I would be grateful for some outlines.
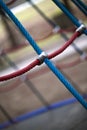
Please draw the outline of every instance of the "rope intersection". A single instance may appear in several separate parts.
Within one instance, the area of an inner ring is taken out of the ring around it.
[[[87,104],[83,97],[82,97],[72,85],[67,79],[59,70],[49,59],[50,59],[58,55],[64,51],[69,45],[71,45],[74,40],[82,34],[83,34],[83,33],[87,35],[87,31],[84,25],[79,22],[78,19],[73,16],[64,6],[59,0],[52,0],[55,4],[61,8],[72,21],[78,28],[77,29],[69,40],[65,43],[63,47],[62,47],[56,51],[50,54],[49,55],[44,52],[39,47],[31,36],[26,30],[20,22],[15,16],[9,9],[6,5],[2,0],[0,0],[0,4],[1,8],[5,11],[10,18],[15,24],[19,29],[21,32],[29,42],[33,48],[39,56],[39,57],[32,62],[26,67],[11,74],[10,74],[3,76],[0,77],[0,81],[2,81],[10,79],[23,74],[24,73],[30,70],[36,66],[37,65],[39,65],[43,63],[44,62],[50,69],[54,74],[65,86],[76,98],[84,107],[85,108],[87,109]]]
[[[3,81],[8,80],[15,77],[19,76],[25,73],[30,70],[34,67],[41,64],[42,63],[43,63],[45,58],[51,59],[60,54],[70,45],[71,45],[74,40],[81,35],[81,33],[78,29],[69,40],[69,41],[66,42],[61,48],[54,52],[48,55],[43,52],[38,56],[40,57],[36,59],[27,66],[26,67],[22,69],[12,73],[13,74],[10,74],[0,77],[0,81]],[[81,24],[82,28],[83,30],[83,27]]]

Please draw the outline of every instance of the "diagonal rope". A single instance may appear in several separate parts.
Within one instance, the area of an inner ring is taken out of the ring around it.
[[[32,0],[27,0],[38,13],[51,25],[54,29],[54,34],[56,29],[57,29],[57,32],[60,32],[61,37],[63,37],[65,41],[69,40],[69,39],[65,33],[61,32],[60,31],[61,31],[61,27],[58,25],[44,14],[44,12],[35,4],[34,3]],[[75,51],[81,55],[84,53],[81,49],[77,47],[75,43],[74,42],[71,46],[75,49]]]
[[[76,87],[74,88],[80,88],[78,87],[77,87],[76,83],[69,78],[67,74],[66,75],[64,71],[64,74],[62,69],[65,69],[72,67],[81,63],[82,63],[83,60],[79,59],[77,59],[74,61],[69,63],[63,64],[56,64],[56,68],[57,67],[61,70],[62,70],[62,73],[68,78],[66,79],[70,79],[69,80],[73,85],[74,86]],[[20,77],[19,79],[15,81],[16,82],[12,84],[5,87],[1,87],[0,89],[0,93],[4,93],[12,90],[20,86],[21,82]],[[36,77],[36,76],[40,77],[38,76],[44,75],[44,74],[49,72],[49,69],[45,67],[41,69],[41,72],[40,70],[36,70],[36,71],[30,74],[25,75],[28,77],[25,77],[31,79]],[[84,62],[86,60],[85,58]],[[2,56],[3,56],[3,55],[2,54]],[[13,64],[12,63],[12,65],[13,65]]]
[[[87,103],[84,99],[77,91],[72,85],[66,78],[56,67],[47,57],[46,59],[46,55],[43,60],[45,63],[50,69],[54,74],[64,85],[76,98],[84,107],[86,110],[87,108]],[[9,16],[16,25],[20,30],[22,33],[30,43],[33,48],[37,53],[38,54],[42,54],[42,51],[30,35],[25,29],[22,25],[14,15],[4,3],[2,0],[0,0],[0,5],[3,9]],[[87,30],[83,31],[86,32],[86,31]]]
[[[87,10],[87,6],[82,0],[78,0],[78,3],[86,10]]]
[[[75,25],[78,27],[81,25],[81,22],[69,11],[68,10],[60,0],[51,0],[63,11],[66,15],[73,23]],[[83,31],[86,36],[87,34],[87,29]]]
[[[38,98],[42,103],[42,104],[46,106],[46,107],[50,105],[49,104],[40,93],[36,88],[34,84],[28,79],[27,80],[27,76],[25,74],[24,77],[20,77],[20,80],[26,84],[28,88],[30,88],[32,91]],[[17,65],[4,53],[3,52],[3,57],[14,70],[18,70],[19,69]]]
[[[82,3],[79,3],[79,0],[70,0],[84,13],[84,15],[86,15],[87,17],[87,8],[85,9]]]
[[[11,29],[11,21],[6,15],[2,9],[0,9],[0,13],[2,21],[5,27],[5,32],[6,30],[7,34],[10,38],[11,43],[11,47],[17,47],[18,43],[18,39],[19,38],[15,37],[15,31],[14,31],[12,27]]]
[[[0,81],[2,81],[10,79],[21,75],[22,74],[23,74],[30,70],[36,66],[41,64],[42,63],[43,63],[45,57],[47,57],[49,59],[53,58],[58,55],[62,53],[68,46],[72,44],[72,43],[77,37],[81,35],[82,34],[78,31],[76,31],[68,41],[59,49],[53,52],[48,55],[43,52],[41,54],[38,58],[33,61],[28,65],[22,69],[19,70],[10,74],[5,75],[0,77]]]
[[[15,123],[15,122],[9,114],[1,104],[0,105],[0,109],[5,116],[10,122],[11,124]]]

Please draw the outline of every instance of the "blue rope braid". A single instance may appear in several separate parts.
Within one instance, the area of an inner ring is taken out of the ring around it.
[[[84,107],[85,108],[87,109],[87,104],[83,97],[77,92],[77,91],[69,82],[62,74],[55,66],[49,59],[45,58],[44,62],[46,63],[46,64],[56,76],[66,87],[76,98]],[[31,45],[37,53],[38,54],[40,54],[42,51],[37,45],[35,41],[34,41],[30,35],[25,29],[22,25],[14,15],[8,8],[4,3],[2,0],[0,0],[0,5],[12,20],[16,25],[22,33],[30,43]]]
[[[61,0],[51,0],[64,12],[73,23],[74,24],[78,27],[82,24],[80,22],[72,13],[71,14],[69,10],[68,12],[68,9],[64,6],[62,2],[59,1]],[[87,36],[87,30],[84,30],[84,32]]]
[[[72,2],[84,13],[87,17],[87,9],[86,9],[81,5],[83,4],[81,4],[76,0],[72,0]]]

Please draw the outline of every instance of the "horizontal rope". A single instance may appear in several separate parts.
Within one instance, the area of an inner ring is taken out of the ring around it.
[[[4,81],[8,80],[12,78],[14,78],[23,74],[35,67],[35,66],[40,64],[40,63],[39,59],[37,59],[32,62],[27,66],[22,69],[7,75],[3,76],[0,77],[0,81]],[[76,31],[69,40],[70,41],[68,41],[59,49],[53,53],[48,55],[47,57],[50,59],[53,58],[58,55],[62,53],[68,46],[72,44],[72,43],[80,34],[80,33]]]
[[[56,67],[49,59],[45,58],[44,61],[45,63],[54,74],[62,83],[73,95],[83,106],[86,110],[87,108],[87,103],[84,99],[72,85],[66,78],[59,70],[59,69],[56,68]],[[31,36],[30,35],[23,26],[14,15],[9,9],[6,5],[2,0],[0,0],[0,5],[2,8],[8,15],[16,25],[24,36],[25,36],[27,40],[28,40],[35,51],[36,53],[40,55],[42,52],[42,51]],[[37,63],[38,64],[40,61],[39,60],[35,60],[34,62],[33,60],[33,67],[35,67]],[[32,67],[32,63],[31,65],[30,69]],[[84,31],[86,31],[85,29]],[[14,77],[14,74],[13,75]]]
[[[77,59],[73,61],[68,63],[63,63],[65,64],[61,63],[63,64],[56,64],[56,68],[57,67],[60,69],[68,69],[77,65],[83,62],[84,61],[80,59],[79,57],[78,59]],[[45,67],[40,70],[36,70],[30,74],[30,73],[26,75],[27,80],[28,78],[31,79],[37,77],[38,77],[45,74],[49,72],[49,69],[44,66]],[[18,87],[20,87],[18,86],[22,83],[21,82],[20,78],[16,80],[15,83],[14,83],[10,85],[8,85],[4,87],[5,86],[1,87],[0,88],[0,93],[3,93],[8,92]],[[84,60],[85,62],[87,59],[87,58],[85,59]]]
[[[35,67],[35,66],[40,64],[40,61],[37,59],[35,60],[29,64],[29,65],[24,68],[10,74],[3,76],[0,77],[0,81],[4,81],[8,80],[12,78],[14,78],[23,74]]]
[[[59,34],[59,35],[64,32],[74,32],[75,30],[75,29],[74,27],[72,31],[72,29],[68,29],[66,30],[60,29],[58,32],[54,33],[52,32],[54,31],[50,32],[50,34],[42,38],[40,38],[38,39],[39,38],[33,39],[37,42],[41,42],[42,40],[46,40],[45,39],[50,37],[51,36],[55,36],[53,35]],[[4,52],[7,53],[12,53],[17,51],[23,48],[28,46],[29,45],[25,42],[23,43],[22,43],[19,45],[13,48],[4,49]]]
[[[60,69],[70,69],[68,68],[73,67],[81,63],[83,63],[83,60],[80,59],[75,59],[77,60],[67,63],[62,64],[64,63],[61,64],[56,64],[56,67]],[[31,73],[28,73],[28,78],[33,79],[33,78],[41,76],[41,75],[49,72],[49,69],[44,66],[45,67],[40,70],[37,70]],[[84,60],[85,62],[86,60],[87,59]]]
[[[45,113],[49,111],[46,107],[41,107],[41,108],[34,110],[30,112],[27,112],[27,113],[20,116],[16,117],[12,119],[14,122],[13,124],[15,124],[19,122],[26,121],[24,120],[30,119],[36,116],[38,116]],[[69,98],[64,100],[63,100],[49,105],[50,110],[52,110],[67,106],[68,105],[70,105],[75,103],[78,101],[74,98]],[[12,125],[12,123],[8,121],[6,122],[4,122],[0,124],[0,129],[3,129],[8,127]],[[87,99],[87,95],[85,94],[83,95],[82,96],[86,99]]]
[[[32,6],[35,10],[36,11],[40,14],[43,19],[44,17],[44,19],[48,24],[49,22],[49,26],[50,25],[54,28],[53,31],[54,33],[61,32],[61,35],[60,33],[61,37],[64,37],[62,38],[66,41],[69,39],[66,34],[62,32],[61,27],[48,17],[47,17],[43,11],[35,4],[30,0],[27,0]],[[73,42],[72,46],[75,50],[76,51],[78,52],[76,53],[82,54],[83,53]]]

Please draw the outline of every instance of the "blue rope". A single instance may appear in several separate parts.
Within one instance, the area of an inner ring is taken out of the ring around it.
[[[43,114],[49,111],[48,110],[46,107],[41,107],[41,108],[34,110],[25,114],[24,114],[12,119],[14,121],[14,125],[17,121],[17,123],[25,120],[30,119],[41,114]],[[68,105],[70,105],[77,102],[77,101],[74,97],[72,98],[67,99],[54,103],[49,105],[50,110],[52,110],[67,106]],[[0,124],[0,129],[5,129],[3,128],[8,127],[13,124],[10,123],[12,122],[7,121]],[[86,97],[87,99],[87,95],[83,95],[85,99]]]
[[[75,89],[69,82],[62,74],[55,66],[50,60],[46,58],[45,60],[44,60],[46,64],[56,76],[59,80],[60,78],[60,80],[66,87],[76,98],[87,110],[87,104],[83,97],[76,91],[78,90],[75,90]],[[0,0],[0,4],[1,6],[8,15],[16,25],[22,33],[30,43],[31,45],[37,53],[38,54],[40,54],[42,51],[37,45],[35,41],[34,41],[30,35],[25,29],[22,25],[14,15],[8,8],[4,3],[2,0]]]
[[[75,96],[77,100],[87,109],[87,103],[84,99],[77,91],[72,85],[65,77],[58,69],[57,67],[56,69],[56,67],[53,63],[52,64],[50,60],[46,59],[45,58],[45,62],[50,69],[56,76],[65,86],[74,96],[74,98]]]
[[[34,49],[37,53],[38,54],[40,54],[42,51],[38,46],[33,39],[29,34],[27,31],[20,22],[9,9],[4,3],[2,0],[0,0],[0,4],[1,6],[8,15],[19,29],[21,32],[26,38]]]
[[[85,11],[85,8],[76,0],[72,0],[72,2],[84,13],[87,17],[87,8]]]
[[[85,4],[83,4],[85,3],[81,1],[83,0],[78,0],[78,2],[86,11],[87,9],[87,5]]]
[[[37,6],[35,6],[37,5],[33,3],[32,0],[27,0],[32,6],[44,19],[54,28],[59,27],[57,28],[61,29],[61,27],[55,23],[55,22],[50,19],[44,14],[42,10],[39,10],[41,9]],[[83,51],[75,45],[75,44],[74,42],[71,46],[75,49],[75,51],[81,55],[83,54]],[[69,39],[66,34],[62,32],[62,33],[59,34],[65,39],[65,41],[69,40]]]
[[[60,2],[60,0],[51,0],[64,12],[73,23],[74,24],[78,27],[81,25],[80,21],[71,13],[70,12],[63,4],[64,3]],[[84,30],[84,32],[87,36],[87,30]]]

